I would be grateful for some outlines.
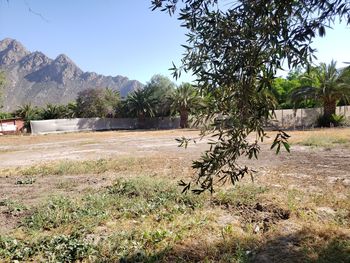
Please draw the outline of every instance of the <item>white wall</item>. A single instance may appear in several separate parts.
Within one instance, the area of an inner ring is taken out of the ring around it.
[[[298,110],[290,109],[283,109],[275,111],[275,117],[269,121],[268,126],[272,126],[275,127],[288,129],[299,128],[310,128],[316,125],[318,117],[323,114],[323,108],[308,108],[304,109],[296,109]],[[336,114],[340,115],[344,115],[350,122],[350,106],[340,106],[336,108]]]
[[[46,120],[32,121],[30,122],[32,134],[42,134],[55,133],[66,132],[87,131],[108,130],[129,129],[133,129],[140,128],[140,124],[139,124],[137,119],[133,118],[76,118],[72,119],[58,119]],[[146,126],[142,128],[166,129],[179,128],[179,118],[168,118],[150,118],[145,120]]]
[[[17,126],[15,124],[1,123],[0,124],[0,132],[8,132],[17,131]]]

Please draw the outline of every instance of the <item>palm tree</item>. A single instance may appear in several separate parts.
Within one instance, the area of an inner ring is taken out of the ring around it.
[[[15,116],[21,117],[22,118],[26,120],[29,119],[33,119],[37,117],[39,111],[37,107],[33,107],[30,103],[20,106],[15,112]]]
[[[77,106],[76,102],[69,102],[65,107],[66,115],[65,113],[65,118],[76,118],[77,116]]]
[[[143,126],[146,117],[154,117],[155,115],[155,110],[154,110],[157,103],[157,99],[154,98],[152,92],[151,93],[148,89],[144,89],[142,90],[137,90],[129,94],[126,101],[129,112],[137,117],[141,126]]]
[[[314,99],[320,102],[323,106],[323,117],[326,122],[326,126],[330,126],[332,118],[336,112],[336,106],[339,100],[341,99],[349,103],[350,93],[350,67],[347,67],[340,70],[336,68],[336,62],[332,60],[330,64],[321,63],[319,67],[315,68],[315,70],[305,77],[307,80],[312,81],[317,85],[303,86],[293,91],[291,95],[291,99],[296,105],[304,100],[309,99]]]
[[[42,109],[41,114],[42,119],[46,120],[49,119],[57,119],[64,115],[64,112],[62,112],[62,108],[56,105],[52,104],[47,104],[45,108]]]
[[[25,127],[29,133],[30,131],[30,121],[32,120],[36,120],[40,119],[39,109],[37,107],[33,107],[30,103],[28,104],[26,104],[19,107],[14,113],[15,116],[18,117],[22,118],[25,122]]]
[[[117,108],[118,108],[121,102],[120,97],[120,92],[118,91],[113,90],[107,87],[106,89],[105,87],[105,94],[104,98],[106,106],[107,106],[108,112],[107,116],[110,117],[112,117],[116,115]]]
[[[187,83],[183,83],[181,86],[174,90],[174,91],[171,96],[171,102],[172,100],[171,107],[172,109],[180,114],[180,127],[183,128],[187,128],[188,126],[188,119],[190,112],[200,104],[200,98],[197,92],[192,86],[191,84]]]

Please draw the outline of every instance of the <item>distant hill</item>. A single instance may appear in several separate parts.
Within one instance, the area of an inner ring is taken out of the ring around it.
[[[71,101],[75,100],[78,92],[88,88],[103,88],[107,87],[120,92],[121,96],[125,96],[130,92],[142,88],[143,84],[136,80],[130,80],[126,77],[120,76],[105,76],[92,72],[84,72],[66,55],[62,54],[53,60],[49,58],[41,52],[30,52],[19,42],[13,39],[6,38],[0,42],[0,71],[4,71],[6,76],[6,86],[4,92],[4,111],[11,111],[26,103],[31,103],[34,105],[42,106],[48,103],[61,104],[65,104]]]

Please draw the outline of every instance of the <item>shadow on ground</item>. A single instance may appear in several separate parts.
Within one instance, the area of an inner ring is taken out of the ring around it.
[[[304,229],[292,234],[275,236],[274,238],[269,238],[265,241],[258,241],[259,238],[256,239],[232,238],[213,243],[209,245],[205,242],[198,240],[193,240],[166,249],[157,254],[147,256],[140,252],[123,259],[119,262],[233,262],[276,263],[315,262],[343,263],[350,262],[350,236],[335,230],[326,230]]]

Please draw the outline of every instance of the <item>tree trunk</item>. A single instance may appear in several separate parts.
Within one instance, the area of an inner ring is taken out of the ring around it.
[[[324,112],[323,116],[326,122],[328,127],[331,125],[332,115],[336,113],[336,101],[334,100],[329,100],[324,102]]]
[[[140,129],[144,129],[146,128],[146,124],[145,115],[144,113],[139,113],[138,118],[138,128]]]
[[[188,128],[188,115],[189,115],[187,110],[181,110],[180,113],[180,127],[183,128]]]

